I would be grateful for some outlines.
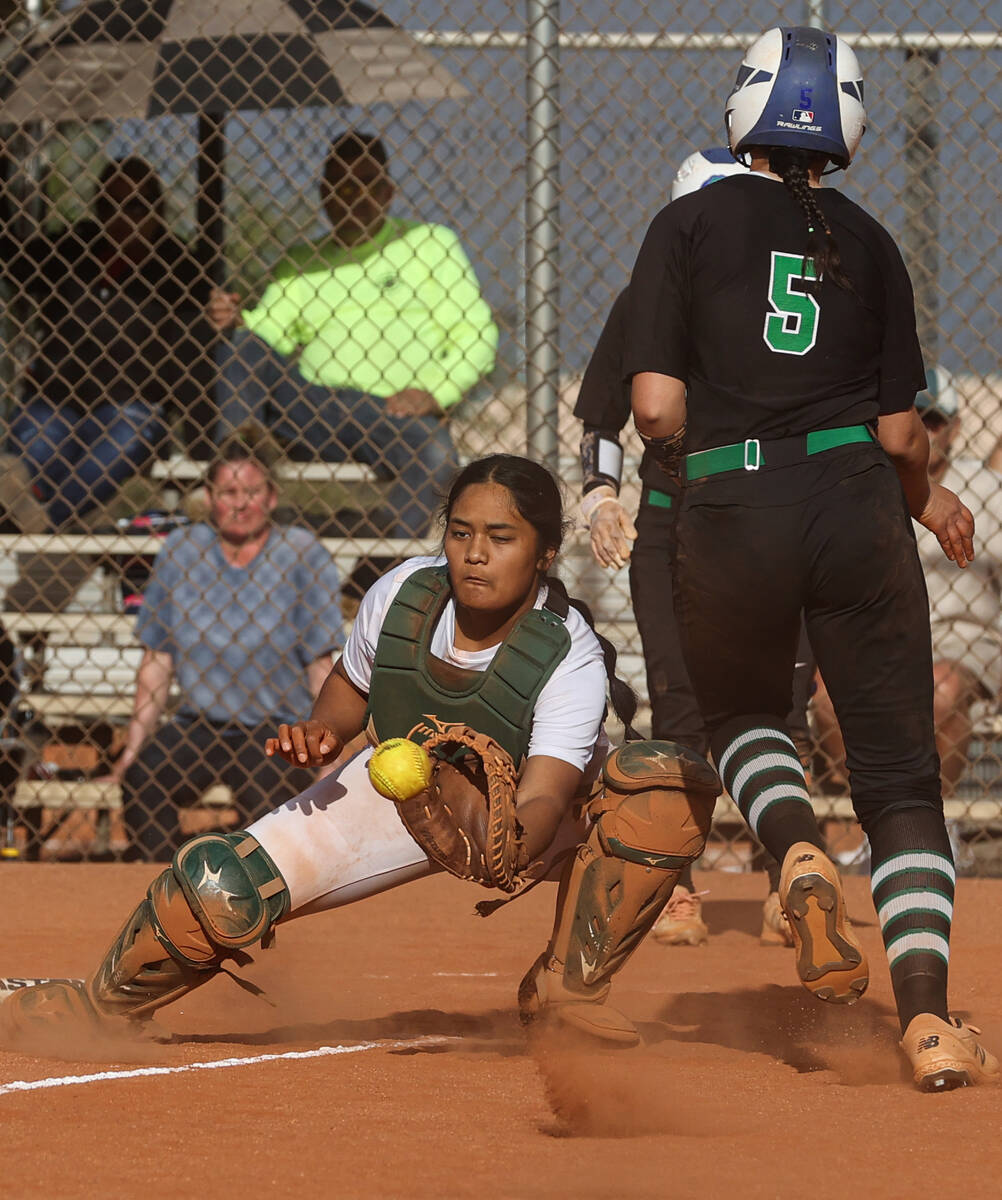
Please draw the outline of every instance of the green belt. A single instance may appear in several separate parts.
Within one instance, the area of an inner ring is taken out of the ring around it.
[[[673,507],[673,498],[670,494],[659,491],[653,488],[648,488],[643,492],[642,501],[650,506],[667,509]]]
[[[790,457],[788,453],[799,445],[801,458],[850,444],[873,442],[873,436],[865,424],[810,432],[805,437],[777,439],[763,443],[758,439],[750,439],[743,442],[692,453],[686,456],[686,475],[689,482],[726,472],[738,470],[755,471],[770,464],[769,456],[772,448],[782,446],[788,452],[779,456],[786,459],[786,463],[774,463],[770,465],[788,465],[798,461],[798,457]]]

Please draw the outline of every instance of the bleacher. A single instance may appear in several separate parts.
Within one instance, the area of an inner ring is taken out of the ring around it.
[[[88,744],[105,752],[94,756],[105,769],[108,748],[116,732],[123,732],[132,710],[136,672],[144,651],[134,637],[135,616],[122,611],[121,562],[158,554],[164,538],[150,533],[93,533],[65,534],[0,534],[0,587],[6,587],[17,577],[16,555],[72,555],[89,563],[86,578],[63,612],[8,611],[0,615],[4,628],[20,649],[24,671],[19,710],[31,725],[35,759],[84,731]],[[85,813],[94,816],[96,850],[107,849],[112,815],[121,807],[119,786],[90,778],[60,762],[59,778],[23,778],[11,799],[28,834],[29,857],[36,857],[44,838],[52,835],[69,813]],[[435,541],[417,539],[326,537],[321,540],[335,560],[342,580],[349,579],[358,561],[370,557],[402,557],[435,551]],[[355,462],[336,464],[282,461],[275,471],[281,485],[311,484],[319,490],[333,481],[341,490],[373,481],[371,469]],[[168,505],[204,476],[205,465],[176,454],[153,465],[152,482]],[[226,788],[211,788],[202,799],[203,806],[226,807],[230,797]]]
[[[155,556],[164,541],[159,535],[118,533],[47,535],[0,534],[0,583],[9,582],[15,553],[72,554],[92,561],[93,570],[65,612],[4,612],[0,618],[9,634],[34,656],[29,661],[30,686],[22,698],[22,707],[56,740],[67,727],[103,730],[106,744],[109,730],[124,729],[132,709],[134,683],[142,651],[134,636],[135,617],[121,612],[120,572],[116,562],[126,556]],[[55,814],[55,829],[67,813],[93,813],[96,831],[95,849],[107,849],[112,816],[122,805],[118,785],[88,779],[82,771],[77,778],[23,779],[12,800],[31,836],[33,855],[41,846],[44,812]],[[987,715],[977,727],[970,768],[956,795],[946,801],[947,818],[990,829],[1002,825],[1002,717]],[[359,559],[374,555],[403,557],[435,551],[437,543],[430,539],[324,537],[322,541],[336,561],[342,578],[347,580]],[[645,692],[644,665],[635,624],[619,610],[615,619],[603,619],[599,600],[598,627],[620,648],[619,671],[642,696]],[[284,481],[324,483],[334,475],[340,484],[368,480],[372,474],[360,464],[284,463],[279,465],[278,476]],[[202,465],[178,456],[157,463],[153,473],[161,486],[188,486],[203,475]],[[849,796],[818,793],[813,798],[819,816],[847,820],[853,817]],[[736,833],[742,822],[733,804],[726,795],[718,802],[715,823],[723,835]],[[230,799],[226,788],[213,788],[202,798],[204,806],[225,807]],[[625,600],[625,589],[619,589],[610,606],[613,610]]]

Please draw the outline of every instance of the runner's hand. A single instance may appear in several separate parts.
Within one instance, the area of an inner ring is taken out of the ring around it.
[[[608,568],[620,568],[630,559],[633,543],[638,535],[634,524],[619,499],[610,495],[593,510],[590,521],[590,537],[592,550],[597,563]]]
[[[961,568],[965,568],[974,558],[973,540],[975,525],[973,515],[956,494],[939,484],[933,482],[930,486],[930,496],[917,522],[935,534],[947,558]]]

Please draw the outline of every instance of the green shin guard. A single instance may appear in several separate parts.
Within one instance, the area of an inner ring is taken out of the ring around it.
[[[126,924],[87,987],[99,1013],[142,1018],[208,981],[218,972],[223,961],[245,947],[264,939],[288,907],[288,890],[272,860],[250,834],[207,834],[190,840],[177,852],[172,867],[152,882],[147,897]]]
[[[87,983],[88,992],[99,1014],[143,1018],[216,976],[224,960],[233,957],[242,948],[264,939],[288,907],[288,891],[274,863],[253,837],[245,833],[209,834],[189,840],[176,854],[172,867],[153,880],[146,897],[126,924],[93,977]]]
[[[253,837],[243,832],[223,835],[211,834],[189,840],[178,852],[172,865],[153,881],[146,896],[125,923],[93,975],[83,983],[51,983],[13,993],[0,1007],[0,1029],[16,1040],[22,1035],[70,1024],[119,1024],[121,1018],[138,1022],[216,976],[225,960],[238,956],[242,948],[264,939],[288,909],[289,893],[274,863]]]

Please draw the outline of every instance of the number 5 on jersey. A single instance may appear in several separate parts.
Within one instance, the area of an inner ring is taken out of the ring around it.
[[[816,299],[798,286],[805,280],[816,280],[813,260],[807,260],[806,265],[802,255],[773,251],[769,285],[769,301],[772,310],[766,316],[763,337],[771,352],[805,356],[815,345],[820,314],[820,307]]]

